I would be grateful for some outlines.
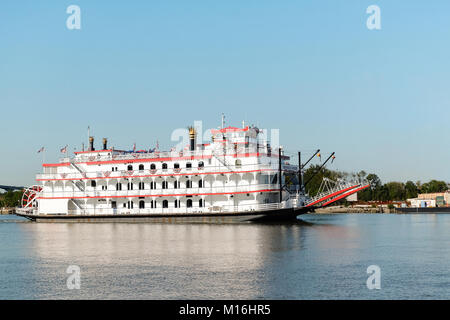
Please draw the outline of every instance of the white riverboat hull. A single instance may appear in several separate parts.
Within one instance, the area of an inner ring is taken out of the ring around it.
[[[312,208],[287,208],[273,210],[246,212],[214,213],[180,214],[126,214],[104,215],[78,215],[56,214],[50,214],[42,215],[16,211],[16,215],[26,218],[32,221],[49,223],[54,222],[109,222],[156,223],[235,223],[254,222],[277,221],[295,220],[297,216],[312,211]]]

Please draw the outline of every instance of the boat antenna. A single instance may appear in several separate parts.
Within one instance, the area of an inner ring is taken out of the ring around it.
[[[222,115],[222,130],[225,126],[225,116],[223,112]]]

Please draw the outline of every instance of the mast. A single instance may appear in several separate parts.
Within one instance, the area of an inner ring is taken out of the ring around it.
[[[279,201],[281,204],[282,200],[282,175],[281,154],[281,147],[279,147],[279,169],[278,167],[279,175],[279,185],[280,189],[279,190]]]
[[[305,183],[305,187],[314,177],[315,176],[316,176],[329,160],[334,156],[335,152],[333,152],[327,159],[319,168]]]
[[[299,167],[298,173],[299,189],[300,192],[303,188],[303,184],[302,177],[303,179],[302,170],[301,157],[301,153],[299,150],[298,155],[298,169]]]

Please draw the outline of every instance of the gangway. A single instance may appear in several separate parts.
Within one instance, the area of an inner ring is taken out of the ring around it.
[[[370,187],[370,183],[364,180],[362,181],[346,181],[342,179],[338,179],[336,182],[328,178],[323,178],[323,180],[316,195],[305,202],[305,207],[323,207],[328,205],[341,199],[349,196],[353,194],[366,188]]]

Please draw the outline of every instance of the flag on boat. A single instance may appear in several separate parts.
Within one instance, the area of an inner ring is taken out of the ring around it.
[[[61,154],[62,153],[66,153],[67,151],[67,144],[66,146],[60,149]]]
[[[333,163],[333,162],[336,157],[335,157],[333,154],[331,163]]]
[[[152,148],[154,149],[149,149],[149,153],[151,153],[155,152],[156,148]]]
[[[43,152],[44,151],[44,147],[41,147],[38,151],[37,153]]]

